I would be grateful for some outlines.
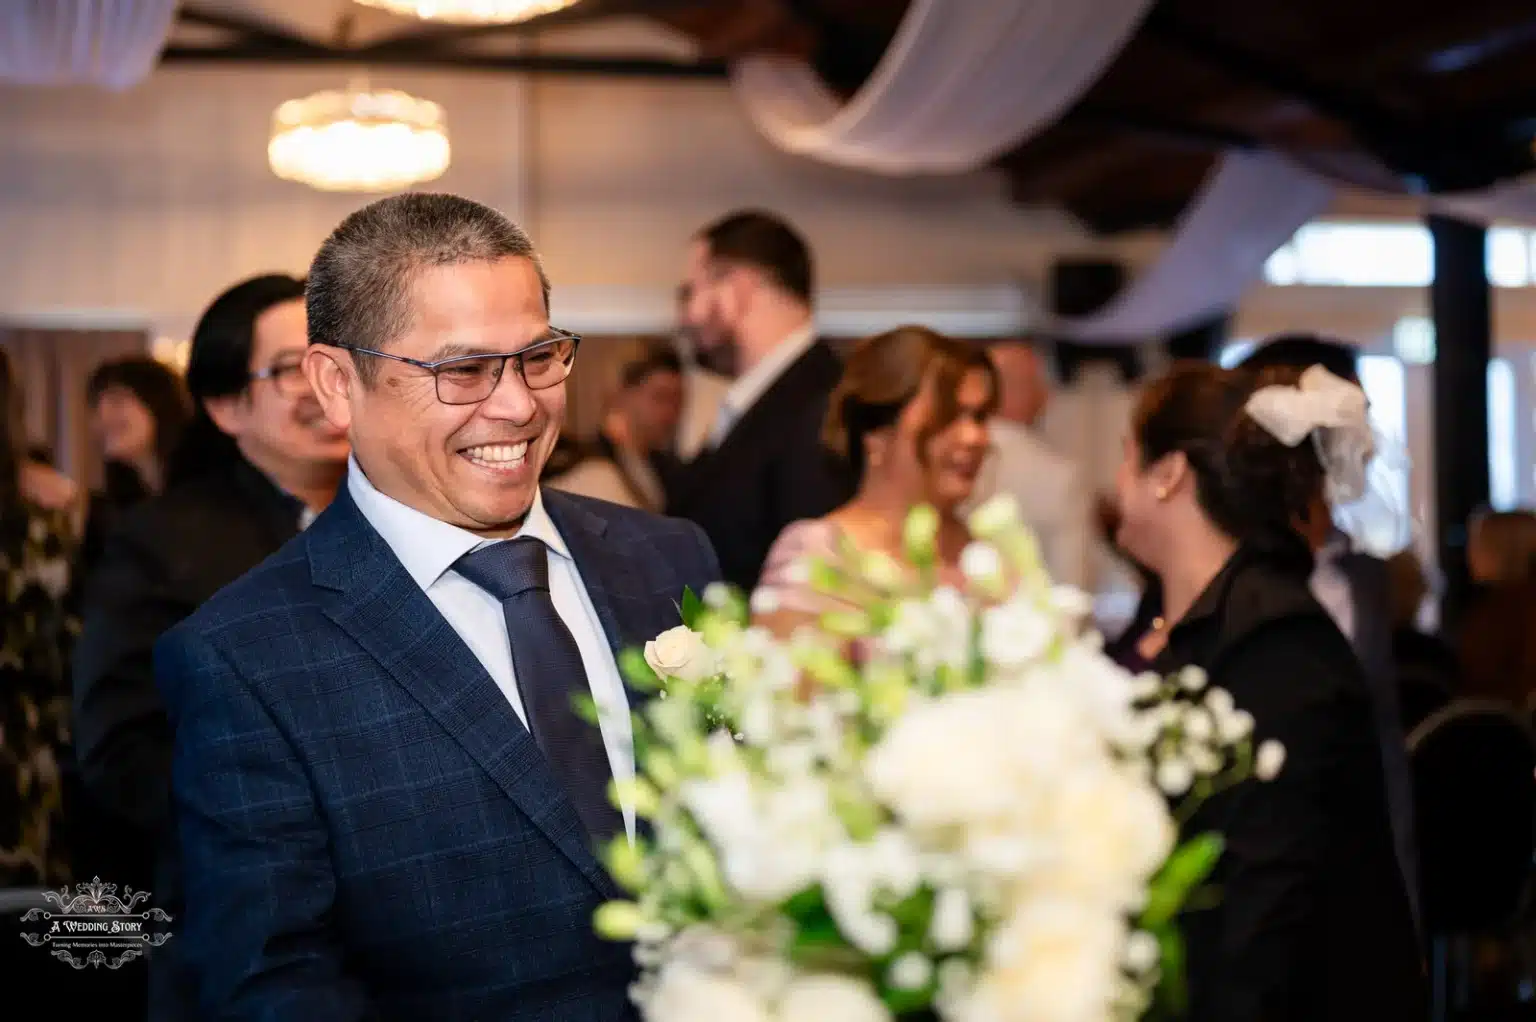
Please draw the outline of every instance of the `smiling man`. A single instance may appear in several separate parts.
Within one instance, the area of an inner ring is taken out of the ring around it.
[[[593,853],[595,843],[636,831],[633,805],[609,806],[607,785],[634,775],[628,712],[637,696],[623,685],[614,654],[676,624],[675,600],[718,577],[714,554],[697,526],[539,488],[537,479],[558,435],[580,339],[548,323],[548,283],[528,237],[497,212],[453,195],[408,194],[378,201],[347,218],[319,250],[307,288],[310,346],[303,366],[327,417],[354,445],[347,487],[302,537],[212,601],[157,647],[157,675],[176,728],[174,798],[186,878],[186,908],[177,936],[195,979],[196,1017],[235,1019],[609,1020],[631,1018],[629,949],[593,937],[591,912],[615,892]],[[572,703],[589,694],[602,712],[600,727],[581,721]]]

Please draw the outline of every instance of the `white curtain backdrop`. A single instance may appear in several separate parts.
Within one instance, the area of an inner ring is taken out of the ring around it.
[[[1098,78],[1136,29],[1153,0],[914,0],[872,77],[845,106],[803,61],[758,56],[737,62],[732,73],[735,90],[758,128],[781,149],[828,163],[885,174],[955,173],[974,170],[1050,124]]]
[[[1326,210],[1336,191],[1333,184],[1276,153],[1233,151],[1224,156],[1202,186],[1201,192],[1182,215],[1170,242],[1150,268],[1141,274],[1105,309],[1091,316],[1056,322],[1052,331],[1079,342],[1121,343],[1155,341],[1193,326],[1236,305],[1245,290],[1258,278],[1268,257],[1310,219]]]
[[[177,0],[0,0],[0,82],[28,85],[92,85],[116,91],[129,89],[145,78],[154,67],[171,27]]]

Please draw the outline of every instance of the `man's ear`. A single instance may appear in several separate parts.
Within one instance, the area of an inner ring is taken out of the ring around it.
[[[339,350],[312,344],[306,351],[302,363],[304,373],[328,422],[337,429],[345,431],[350,428],[352,399],[356,389],[362,387],[350,359]]]
[[[220,431],[232,437],[239,437],[243,431],[244,419],[243,413],[248,394],[243,392],[239,394],[210,398],[203,400],[203,406],[209,417]]]

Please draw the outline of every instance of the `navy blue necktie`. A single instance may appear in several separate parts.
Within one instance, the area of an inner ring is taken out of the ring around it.
[[[453,567],[461,576],[500,600],[505,618],[516,680],[528,728],[593,840],[604,842],[623,830],[622,816],[606,797],[612,772],[599,728],[580,717],[575,710],[576,697],[592,695],[577,642],[557,612],[550,593],[547,546],[535,538],[520,538],[484,547],[461,558]]]

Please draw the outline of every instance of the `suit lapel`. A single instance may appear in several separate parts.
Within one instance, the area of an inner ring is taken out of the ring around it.
[[[314,582],[336,594],[321,604],[325,614],[359,643],[444,729],[477,762],[534,825],[540,829],[605,896],[617,896],[617,889],[596,859],[577,814],[556,781],[531,735],[483,667],[357,508],[344,486],[335,503],[311,528],[307,537]]]
[[[624,649],[638,647],[668,628],[681,622],[672,605],[681,600],[682,593],[665,594],[652,591],[638,558],[641,542],[609,534],[609,523],[580,502],[558,491],[546,489],[543,493],[545,507],[567,545],[616,659]],[[647,698],[624,681],[632,710]]]
[[[774,431],[804,406],[810,396],[823,397],[840,373],[840,360],[823,341],[817,341],[785,369],[780,376],[743,411],[717,446],[707,448],[687,466],[680,483],[678,505],[682,507],[701,495],[700,491],[719,486],[722,476],[728,476],[736,465],[755,463],[758,456],[755,452],[773,442]]]

